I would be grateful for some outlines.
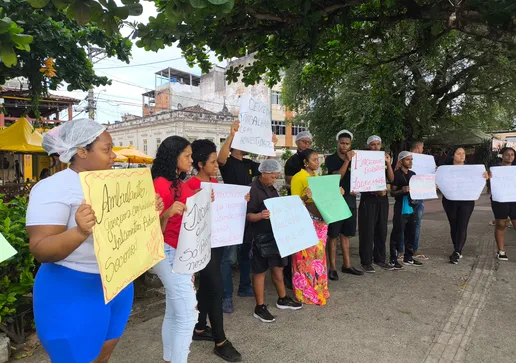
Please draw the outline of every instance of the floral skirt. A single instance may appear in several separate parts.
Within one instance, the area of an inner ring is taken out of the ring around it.
[[[318,244],[307,249],[300,251],[292,256],[293,284],[296,299],[300,302],[305,304],[322,305],[326,305],[326,301],[329,297],[326,257],[326,242],[328,225],[323,221],[312,216],[313,223],[317,233],[319,240]]]

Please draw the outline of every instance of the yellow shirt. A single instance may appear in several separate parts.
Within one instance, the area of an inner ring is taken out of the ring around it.
[[[318,175],[314,171],[313,175],[309,173],[304,169],[301,169],[301,171],[294,175],[291,181],[291,194],[300,196],[302,199],[306,194],[306,189],[308,186],[308,178],[313,177]],[[305,201],[308,203],[313,203],[313,199],[309,199]]]

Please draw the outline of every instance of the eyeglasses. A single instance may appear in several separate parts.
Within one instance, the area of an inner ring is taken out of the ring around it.
[[[311,145],[312,143],[312,141],[310,140],[297,140],[300,142],[307,145]]]

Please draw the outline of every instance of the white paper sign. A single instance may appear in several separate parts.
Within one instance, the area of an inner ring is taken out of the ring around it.
[[[516,202],[516,166],[499,166],[497,167],[491,167],[492,177],[490,181],[491,187],[492,200],[498,202]]]
[[[436,179],[435,174],[427,174],[425,175],[416,175],[412,176],[409,182],[410,191],[410,195],[411,199],[415,200],[436,199],[438,198],[436,191]]]
[[[208,183],[204,182],[200,184],[203,189],[209,186],[213,188],[215,199],[211,206],[212,210],[211,248],[235,245],[243,243],[247,206],[247,202],[244,196],[249,193],[251,187],[229,184]]]
[[[241,97],[239,117],[240,121],[240,126],[234,137],[231,147],[236,149],[245,151],[260,155],[272,156],[276,156],[274,149],[274,145],[272,141],[271,112],[267,104],[251,95],[246,93]]]
[[[478,199],[486,183],[486,179],[483,176],[485,169],[484,165],[446,165],[439,167],[436,173],[436,183],[439,189],[448,200],[459,201],[474,201]]]
[[[355,155],[352,160],[351,173],[351,192],[369,192],[386,190],[386,180],[385,176],[386,172],[385,153],[382,151],[364,151],[360,150],[355,152]]]
[[[0,263],[10,258],[16,254],[17,254],[17,251],[12,247],[1,233],[0,234]]]
[[[417,174],[415,175],[435,174],[436,170],[435,158],[431,155],[412,153],[413,161],[413,167],[410,169]]]
[[[183,216],[180,229],[178,244],[173,265],[173,271],[177,273],[186,274],[192,274],[201,270],[210,262],[211,255],[211,185],[193,195],[185,201],[187,209]]]
[[[285,257],[313,246],[319,243],[316,231],[309,213],[299,196],[284,196],[286,197],[269,198],[264,201],[266,207],[270,212],[270,219],[274,235],[281,257]]]

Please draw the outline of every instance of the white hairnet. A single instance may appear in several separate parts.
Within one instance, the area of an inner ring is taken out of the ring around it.
[[[54,154],[58,154],[60,160],[64,163],[69,163],[72,158],[77,152],[78,148],[87,146],[97,139],[97,137],[105,131],[104,127],[95,121],[88,119],[78,119],[65,122],[64,124],[49,131],[43,138],[42,146],[49,155]]]
[[[265,159],[260,165],[258,169],[260,173],[272,173],[281,172],[282,168],[280,163],[277,160],[273,159]]]
[[[312,134],[308,131],[300,131],[296,136],[295,140],[296,142],[302,139],[306,139],[307,138],[311,140],[313,139]]]
[[[381,142],[382,140],[379,136],[375,135],[370,136],[367,140],[367,145],[371,144],[372,142],[377,141]]]
[[[336,140],[339,141],[339,136],[343,134],[347,134],[349,135],[351,140],[353,140],[353,134],[349,131],[345,129],[344,129],[340,131],[336,134]]]
[[[408,151],[403,151],[398,154],[398,161],[400,161],[409,156],[413,154],[412,153]]]

